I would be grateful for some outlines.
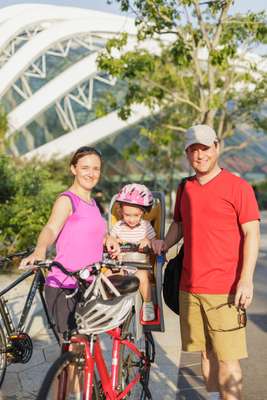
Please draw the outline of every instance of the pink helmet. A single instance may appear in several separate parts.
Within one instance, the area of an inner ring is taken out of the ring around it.
[[[152,194],[148,188],[144,185],[133,183],[134,184],[130,184],[126,185],[121,189],[116,198],[116,201],[126,203],[143,207],[148,207],[152,206],[153,202],[153,198]]]

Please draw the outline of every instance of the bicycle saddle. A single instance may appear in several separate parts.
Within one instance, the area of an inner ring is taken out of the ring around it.
[[[110,281],[120,293],[122,295],[124,295],[136,292],[138,290],[140,282],[138,278],[134,276],[130,276],[126,275],[127,276],[117,275],[112,275],[107,277]]]

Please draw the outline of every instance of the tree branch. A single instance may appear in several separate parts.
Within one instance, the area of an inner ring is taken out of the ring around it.
[[[226,114],[226,110],[224,109],[223,108],[221,115],[219,119],[219,122],[217,131],[217,135],[219,139],[221,138],[223,133],[224,129]]]
[[[196,14],[199,24],[204,40],[205,39],[208,49],[210,50],[212,47],[208,34],[208,33],[205,26],[204,19],[203,21],[201,10],[199,6],[199,1],[197,0],[193,0],[193,2]]]
[[[231,0],[227,0],[224,4],[223,2],[223,7],[219,18],[216,31],[214,35],[213,40],[212,47],[215,48],[216,48],[219,42],[220,37],[222,30],[222,28],[229,10],[233,1]]]
[[[249,146],[251,143],[256,142],[264,141],[266,140],[266,136],[260,137],[262,138],[250,136],[248,139],[238,145],[228,146],[222,150],[221,154],[223,154],[233,150],[241,150]]]
[[[156,13],[159,18],[160,18],[165,22],[169,24],[170,23],[175,26],[176,30],[174,31],[170,30],[166,31],[160,31],[156,29],[154,29],[154,32],[160,35],[163,34],[169,33],[177,35],[183,40],[185,39],[183,35],[181,28],[180,30],[177,24],[174,24],[174,21],[170,18],[160,12],[159,8],[152,2],[151,3],[151,8],[152,6],[155,13]]]
[[[204,82],[203,77],[200,66],[198,57],[197,56],[198,51],[198,47],[195,42],[194,37],[194,33],[193,28],[189,14],[186,6],[184,6],[184,10],[186,17],[187,23],[189,27],[191,33],[192,39],[193,51],[192,53],[193,59],[195,66],[196,76],[198,80],[198,83],[200,87],[200,93]]]
[[[175,100],[185,104],[191,105],[190,106],[200,112],[202,112],[201,111],[200,107],[188,99],[182,97],[178,95],[170,90],[169,91],[166,87],[147,78],[145,78],[144,81],[149,84],[159,88],[166,92],[167,93],[171,96],[171,100],[175,99]]]
[[[162,126],[168,129],[170,129],[174,131],[181,132],[186,132],[186,129],[182,127],[178,126],[176,126],[169,124],[162,124]]]

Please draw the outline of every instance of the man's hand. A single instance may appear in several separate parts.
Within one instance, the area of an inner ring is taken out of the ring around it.
[[[164,240],[152,239],[151,244],[153,250],[156,255],[160,255],[168,251],[168,248]]]
[[[244,309],[247,309],[250,305],[252,301],[253,297],[253,283],[252,281],[248,282],[240,280],[237,286],[237,288],[235,296],[235,303],[236,307],[240,307]]]
[[[107,235],[105,243],[106,246],[109,254],[110,254],[112,258],[116,258],[119,256],[120,252],[120,246],[116,238],[113,237],[109,235]]]

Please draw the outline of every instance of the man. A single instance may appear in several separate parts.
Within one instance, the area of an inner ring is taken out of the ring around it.
[[[244,180],[221,168],[218,163],[219,151],[219,142],[213,129],[206,125],[197,125],[190,128],[186,133],[185,151],[190,164],[195,171],[195,175],[187,180],[181,195],[181,189],[178,187],[174,217],[164,241],[158,240],[152,244],[157,255],[167,250],[184,236],[184,260],[179,294],[182,347],[183,351],[201,351],[202,372],[210,399],[241,400],[242,376],[239,360],[247,356],[245,329],[246,319],[245,310],[251,303],[253,295],[253,277],[259,246],[259,211],[252,187]]]

